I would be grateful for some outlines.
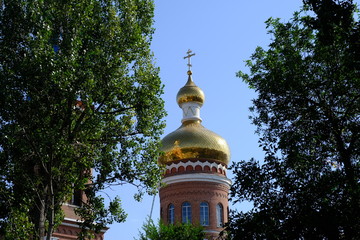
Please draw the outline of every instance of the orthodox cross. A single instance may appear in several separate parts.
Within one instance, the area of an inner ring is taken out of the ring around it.
[[[187,65],[189,69],[187,70],[191,71],[192,64],[191,63],[191,57],[195,55],[195,53],[191,54],[193,52],[189,49],[187,52],[188,55],[184,57],[184,59],[188,58],[188,64]]]

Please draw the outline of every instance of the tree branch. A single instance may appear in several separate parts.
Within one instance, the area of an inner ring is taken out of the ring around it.
[[[108,112],[101,112],[97,111],[97,113],[102,114],[114,114],[123,112],[131,109],[135,109],[134,105],[133,107],[121,108],[117,110]]]

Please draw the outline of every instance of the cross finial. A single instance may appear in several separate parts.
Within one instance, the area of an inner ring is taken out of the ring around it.
[[[195,55],[195,53],[191,54],[192,52],[193,51],[189,49],[187,52],[187,56],[184,57],[184,59],[188,58],[188,65],[187,63],[188,68],[188,72],[191,72],[191,68],[192,66],[191,61],[191,57]]]

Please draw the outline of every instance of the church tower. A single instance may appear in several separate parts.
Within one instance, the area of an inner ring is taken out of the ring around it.
[[[177,95],[177,102],[179,106],[183,111],[182,125],[176,130],[166,136],[162,140],[162,150],[165,154],[159,158],[159,163],[166,166],[166,172],[163,178],[163,186],[160,190],[161,219],[166,223],[172,224],[178,222],[197,224],[204,226],[207,239],[216,239],[223,228],[223,224],[228,220],[228,193],[230,188],[231,182],[226,176],[226,171],[230,158],[230,151],[227,142],[220,136],[202,126],[202,120],[200,116],[200,110],[205,100],[205,96],[202,90],[193,82],[191,68],[190,57],[194,55],[189,49],[187,57],[189,69],[187,73],[188,79],[184,87],[180,89]]]
[[[80,217],[76,213],[76,209],[86,202],[87,199],[85,194],[82,190],[74,191],[71,199],[62,205],[62,209],[64,212],[64,219],[62,223],[57,227],[52,235],[51,240],[76,240],[81,230],[81,228],[79,224],[81,221]],[[100,230],[100,233],[94,234],[94,238],[91,240],[104,240],[104,235],[107,229],[107,228]]]

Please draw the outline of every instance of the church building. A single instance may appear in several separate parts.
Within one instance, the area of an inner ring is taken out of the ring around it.
[[[65,216],[63,221],[57,228],[52,235],[51,240],[76,240],[81,229],[79,225],[80,220],[79,216],[75,212],[76,208],[80,207],[82,203],[86,201],[86,197],[83,191],[75,191],[71,200],[63,204],[62,208]],[[96,236],[91,240],[104,240],[104,235],[107,229],[103,229],[100,233],[94,235]]]
[[[160,217],[165,223],[172,224],[179,222],[197,224],[204,226],[206,234],[206,239],[217,239],[219,235],[228,219],[228,193],[232,182],[226,176],[226,172],[230,157],[230,151],[227,142],[221,137],[215,133],[207,129],[201,124],[200,109],[204,103],[205,99],[204,93],[194,82],[192,78],[191,64],[190,59],[193,55],[189,49],[187,57],[189,69],[187,73],[188,79],[184,87],[179,90],[176,99],[179,106],[183,112],[182,125],[177,129],[166,136],[162,140],[162,146],[161,151],[165,153],[159,158],[159,164],[166,166],[166,172],[163,178],[163,185],[160,190]]]

